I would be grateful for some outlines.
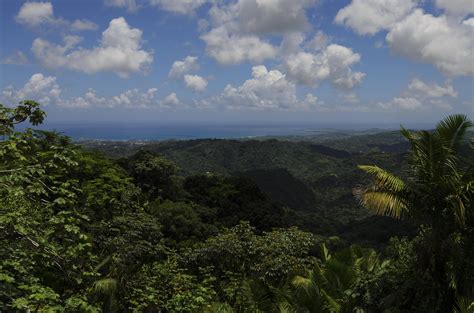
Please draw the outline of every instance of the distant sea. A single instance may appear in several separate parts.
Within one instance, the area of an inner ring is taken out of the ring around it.
[[[265,136],[311,135],[338,131],[363,130],[376,128],[385,129],[398,129],[397,125],[331,125],[312,125],[308,124],[274,125],[248,125],[230,124],[224,125],[202,124],[186,124],[132,123],[68,123],[50,122],[37,128],[45,130],[55,130],[76,140],[163,140],[174,139],[178,140],[208,138],[217,138],[221,139],[232,138],[247,138]]]
[[[189,139],[212,138],[243,138],[263,136],[301,135],[312,131],[307,126],[295,125],[223,125],[187,125],[183,124],[171,125],[149,124],[117,124],[113,123],[95,124],[69,124],[50,123],[40,129],[55,130],[76,140],[96,139],[99,140],[160,140],[175,139],[180,140]]]

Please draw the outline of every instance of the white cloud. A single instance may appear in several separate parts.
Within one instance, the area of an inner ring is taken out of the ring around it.
[[[472,18],[467,19],[462,22],[464,25],[474,27],[474,17]]]
[[[472,0],[436,0],[435,3],[437,7],[442,9],[444,10],[449,14],[459,16],[466,16],[470,14],[474,13],[474,4]]]
[[[305,36],[304,33],[300,32],[296,32],[294,33],[289,33],[284,35],[280,44],[279,51],[280,55],[285,56],[298,52],[301,48],[300,46],[302,45],[305,40]]]
[[[401,20],[406,16],[411,13],[416,6],[418,0],[353,0],[350,4],[339,11],[334,19],[336,23],[345,25],[355,30],[357,33],[365,35],[367,34],[372,35],[384,29],[388,29]]]
[[[308,110],[316,107],[320,104],[318,98],[312,94],[308,94],[303,100],[298,99],[296,92],[296,86],[291,82],[287,80],[284,74],[277,70],[270,70],[269,72],[265,66],[261,65],[252,67],[252,78],[245,81],[241,86],[235,87],[231,85],[227,85],[222,93],[218,96],[206,102],[205,105],[208,106],[209,102],[225,106],[232,109],[254,109],[258,110],[269,109],[298,110]]]
[[[438,98],[447,96],[455,98],[457,97],[457,92],[451,84],[445,84],[445,86],[441,86],[435,83],[427,83],[417,78],[413,78],[415,79],[411,80],[408,86],[408,91],[417,95],[424,98]]]
[[[48,2],[24,2],[15,18],[17,22],[28,27],[53,26],[58,26],[70,28],[73,31],[96,30],[98,25],[86,19],[76,20],[74,22],[70,22],[62,18],[55,17],[52,3]]]
[[[196,91],[201,91],[205,90],[208,84],[207,80],[200,76],[196,75],[191,75],[188,74],[184,75],[184,80],[187,87]]]
[[[138,108],[143,108],[152,107],[156,105],[157,101],[156,97],[157,89],[155,88],[150,88],[146,92],[142,92],[138,89],[134,89],[128,90],[116,96],[112,97],[112,102],[111,100],[110,106],[115,107]]]
[[[188,15],[194,14],[195,10],[200,7],[208,1],[206,0],[149,0],[150,4],[158,7],[163,10],[179,14]]]
[[[330,38],[323,32],[320,29],[315,35],[307,44],[308,48],[311,50],[318,51],[322,50],[327,47],[330,42]]]
[[[64,68],[89,73],[95,73],[101,71],[110,71],[115,73],[121,77],[127,77],[130,73],[146,71],[153,60],[151,52],[146,51],[141,48],[141,41],[142,31],[136,28],[130,28],[123,16],[112,20],[107,28],[102,34],[100,45],[92,49],[76,48],[81,38],[76,36],[65,36],[64,45],[56,45],[39,38],[34,40],[32,50],[36,58],[47,68]]]
[[[350,67],[359,62],[361,58],[359,54],[353,52],[352,49],[336,44],[332,44],[320,51],[315,53],[305,52],[300,52],[288,56],[285,60],[283,65],[290,77],[298,83],[311,86],[316,86],[325,80],[329,80],[336,86],[349,89],[361,83],[366,74],[361,72],[354,72]]]
[[[124,8],[128,10],[130,12],[134,12],[136,11],[138,7],[136,1],[134,0],[105,0],[105,4],[108,6],[115,7]]]
[[[206,42],[206,50],[209,55],[217,60],[219,63],[227,65],[239,63],[243,61],[248,60],[255,62],[261,62],[266,59],[273,58],[277,55],[277,49],[267,42],[262,40],[257,36],[253,35],[237,35],[229,33],[225,27],[217,27],[200,37]]]
[[[238,1],[221,5],[214,5],[209,12],[211,24],[211,29],[202,35],[201,39],[206,43],[206,50],[208,54],[222,64],[236,64],[244,61],[261,62],[266,59],[277,57],[278,49],[261,36],[270,35],[289,35],[290,33],[301,32],[309,29],[310,25],[306,17],[306,9],[315,3],[315,0],[295,0],[291,1],[281,0],[268,1],[254,0],[238,0]]]
[[[239,30],[244,33],[271,34],[282,34],[290,32],[309,30],[310,26],[305,13],[305,9],[313,5],[316,0],[292,0],[294,1],[280,0],[265,1],[257,0],[241,0],[226,9],[235,16],[231,17],[238,25]]]
[[[161,105],[165,107],[176,107],[182,105],[181,101],[179,99],[176,94],[177,93],[171,93],[162,100],[160,102]]]
[[[28,99],[34,100],[44,105],[53,105],[58,107],[71,108],[90,108],[94,107],[107,108],[139,108],[143,109],[158,108],[182,107],[183,105],[174,92],[163,98],[157,96],[158,88],[150,88],[144,91],[137,89],[130,89],[115,96],[105,97],[98,95],[96,91],[92,89],[88,89],[83,95],[75,97],[64,97],[62,89],[56,81],[56,77],[52,76],[45,76],[41,73],[33,74],[23,87],[17,89],[12,86],[9,86],[2,90],[1,96],[0,100],[9,103],[17,103],[20,101]]]
[[[186,74],[196,71],[199,69],[199,64],[197,63],[198,57],[188,56],[182,60],[175,61],[172,65],[172,66],[169,72],[168,77],[174,79],[179,79],[181,78]]]
[[[15,53],[6,57],[2,59],[0,63],[2,64],[17,65],[25,65],[29,63],[27,56],[21,51],[16,51]]]
[[[130,12],[136,12],[139,8],[147,6],[152,6],[157,7],[162,10],[178,14],[189,15],[193,15],[197,9],[209,1],[207,0],[105,0],[105,4],[108,6],[123,8]]]
[[[355,104],[360,102],[359,98],[357,94],[353,92],[347,92],[339,95],[343,100],[344,102],[349,103]]]
[[[393,98],[392,100],[385,102],[380,102],[376,104],[380,109],[392,111],[401,110],[415,111],[418,110],[427,110],[432,108],[436,108],[444,110],[451,110],[452,107],[447,98],[456,98],[458,94],[457,93],[453,86],[447,83],[443,86],[437,84],[433,82],[428,83],[414,77],[409,83],[407,89],[403,92],[401,96]]]
[[[448,20],[446,16],[440,16],[436,17],[430,14],[425,14],[422,10],[418,9],[409,16],[395,25],[385,37],[392,51],[404,56],[423,62],[432,64],[446,74],[451,76],[468,75],[474,75],[474,63],[472,60],[472,52],[474,49],[474,42],[472,39],[474,29],[465,25],[458,24]]]
[[[85,19],[77,19],[71,25],[71,29],[74,31],[95,30],[98,28],[97,24]]]
[[[388,102],[380,102],[377,104],[381,109],[386,110],[405,110],[412,111],[419,110],[423,108],[423,103],[419,100],[415,98],[411,97],[395,97],[395,98]]]
[[[37,26],[41,24],[50,23],[55,21],[53,7],[50,2],[25,2],[21,7],[16,17],[16,21],[21,24],[29,26]]]
[[[45,76],[41,73],[37,73],[32,75],[28,82],[20,89],[16,89],[12,86],[8,86],[2,91],[2,95],[4,99],[8,102],[13,103],[17,103],[23,100],[34,100],[39,102],[45,105],[51,104],[57,102],[62,92],[60,87],[56,82],[56,77],[50,76]]]

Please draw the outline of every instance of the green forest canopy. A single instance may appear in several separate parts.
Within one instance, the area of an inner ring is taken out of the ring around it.
[[[171,160],[155,152],[140,151],[126,158],[113,160],[103,154],[84,149],[57,133],[27,129],[18,133],[14,126],[25,121],[37,126],[46,116],[35,101],[25,101],[15,108],[0,106],[1,135],[0,154],[0,311],[69,312],[433,312],[471,312],[474,308],[474,217],[473,203],[474,179],[472,144],[465,143],[464,134],[473,125],[464,115],[452,115],[440,122],[435,130],[414,132],[401,129],[411,147],[403,172],[394,174],[377,166],[359,166],[367,174],[354,186],[357,199],[367,208],[377,213],[409,221],[417,229],[413,236],[394,238],[389,242],[371,248],[353,244],[350,236],[334,236],[349,230],[323,212],[289,207],[279,201],[274,201],[248,176],[215,173],[185,174]],[[320,167],[342,164],[353,166],[372,159],[355,155],[319,157]],[[372,219],[369,225],[358,221],[357,227],[378,237],[377,224]],[[276,143],[260,142],[261,146],[272,145],[279,149]],[[317,152],[334,153],[321,146]],[[308,177],[319,177],[319,173],[307,173]],[[284,149],[274,153],[282,157]],[[339,173],[336,180],[346,175]]]

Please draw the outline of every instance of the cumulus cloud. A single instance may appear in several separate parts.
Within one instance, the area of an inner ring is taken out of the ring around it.
[[[351,103],[353,104],[358,103],[360,102],[359,98],[357,94],[353,92],[347,92],[345,93],[339,94],[339,97],[342,98],[343,101],[347,103]]]
[[[372,35],[382,30],[391,28],[394,24],[398,22],[413,11],[417,4],[418,0],[353,0],[350,4],[339,11],[335,18],[335,22],[351,28],[358,33],[364,35]]]
[[[258,36],[250,35],[238,35],[230,34],[225,27],[218,27],[203,35],[201,37],[206,43],[206,50],[209,55],[217,60],[219,63],[227,65],[239,63],[243,61],[248,60],[255,62],[260,62],[269,58],[274,58],[277,54],[277,49],[269,43],[260,39]]]
[[[474,17],[472,18],[467,19],[462,22],[464,25],[474,27]]]
[[[196,75],[191,75],[187,74],[185,75],[184,76],[184,81],[187,87],[196,91],[201,91],[205,90],[208,84],[207,80],[204,78],[200,76]]]
[[[262,65],[252,67],[252,78],[245,81],[242,85],[235,87],[231,85],[227,85],[222,93],[210,100],[206,101],[205,105],[209,107],[209,102],[225,106],[232,109],[252,109],[261,110],[265,109],[284,110],[307,110],[317,107],[320,103],[317,97],[309,93],[305,98],[301,100],[297,97],[295,84],[287,80],[284,74],[277,70],[269,70]]]
[[[24,2],[15,18],[17,22],[28,27],[51,26],[69,27],[72,31],[97,30],[97,24],[85,19],[75,20],[73,23],[54,15],[54,11],[52,3],[48,2]]]
[[[96,30],[98,28],[97,24],[85,19],[77,19],[71,24],[71,28],[74,32],[75,31]]]
[[[189,15],[194,14],[195,10],[197,9],[207,2],[207,0],[149,0],[150,4],[154,6],[158,6],[160,9],[171,12],[179,14]]]
[[[40,38],[35,39],[32,46],[33,55],[47,68],[64,68],[89,73],[95,73],[101,71],[110,71],[115,73],[121,77],[127,77],[130,73],[146,71],[148,67],[153,61],[152,53],[141,48],[141,43],[142,31],[136,28],[131,28],[123,17],[112,19],[107,29],[102,34],[102,38],[99,46],[91,49],[77,48],[77,44],[80,42],[81,38],[76,36],[66,36],[63,45],[56,45]]]
[[[281,0],[269,1],[247,0],[238,0],[238,1],[221,5],[215,5],[209,10],[211,29],[200,37],[206,44],[206,50],[208,54],[222,64],[236,64],[244,61],[261,62],[266,59],[275,58],[278,52],[278,48],[274,46],[262,36],[271,35],[286,35],[297,32],[301,32],[309,29],[309,22],[307,21],[305,9],[314,4],[315,0],[297,0],[291,1]]]
[[[449,84],[445,84],[444,86],[439,85],[433,82],[429,83],[423,81],[417,78],[413,78],[410,82],[408,86],[408,91],[424,98],[440,98],[446,96],[456,98],[458,94],[457,93],[453,86]]]
[[[56,20],[54,16],[53,7],[50,2],[25,2],[21,7],[16,17],[16,21],[21,24],[29,26],[36,26],[47,23],[51,23]]]
[[[237,3],[226,8],[227,12],[232,15],[232,22],[237,23],[237,26],[241,32],[267,34],[282,34],[290,32],[309,30],[309,23],[306,18],[305,9],[315,3],[315,0],[295,0],[291,1],[283,0],[264,1],[254,0],[240,0]]]
[[[183,77],[184,75],[198,70],[199,69],[198,58],[193,56],[188,56],[182,60],[175,61],[172,65],[172,66],[169,72],[168,77],[174,79],[179,79]]]
[[[431,63],[446,74],[451,76],[470,75],[474,75],[474,62],[472,62],[472,52],[474,49],[474,42],[472,38],[474,30],[469,26],[452,22],[445,16],[440,16],[436,17],[430,14],[425,14],[422,10],[417,9],[409,16],[395,25],[385,37],[392,51],[401,55],[426,63]]]
[[[410,81],[406,90],[400,96],[396,97],[389,101],[376,103],[380,109],[392,111],[395,110],[407,110],[409,111],[424,110],[432,108],[437,108],[445,110],[451,110],[452,107],[447,98],[457,98],[457,92],[451,84],[447,83],[443,86],[433,82],[426,82],[417,78],[415,78]]]
[[[416,8],[419,0],[353,0],[350,4],[338,12],[334,22],[350,27],[360,34],[374,34],[382,30],[387,30],[386,40],[392,52],[417,61],[434,65],[446,75],[455,76],[474,75],[474,62],[472,62],[472,52],[474,48],[474,43],[472,39],[474,31],[470,26],[474,25],[474,20],[471,18],[461,22],[459,18],[474,13],[474,5],[472,0],[436,0],[435,5],[445,11],[445,15],[434,16]]]
[[[126,9],[130,12],[134,12],[137,10],[138,6],[135,0],[105,0],[105,5],[113,7],[125,8]]]
[[[76,97],[64,97],[62,89],[57,82],[56,77],[52,76],[46,76],[40,73],[36,73],[27,81],[23,87],[17,89],[13,86],[9,86],[3,89],[1,95],[1,100],[7,103],[15,103],[27,99],[35,100],[44,105],[53,105],[58,107],[71,108],[89,108],[93,107],[108,108],[144,108],[148,109],[153,108],[172,108],[182,107],[183,103],[179,100],[176,94],[172,93],[163,98],[159,97],[157,88],[150,88],[144,91],[137,89],[131,89],[114,96],[106,97],[98,95],[96,91],[92,89],[88,89],[84,94]]]
[[[45,105],[56,103],[60,98],[61,93],[61,89],[56,82],[56,77],[50,76],[45,76],[41,73],[33,74],[26,84],[20,89],[16,89],[12,86],[6,87],[2,92],[2,96],[7,102],[14,103],[27,99],[31,100],[35,100]]]
[[[195,13],[195,10],[205,4],[209,0],[105,0],[105,4],[109,6],[115,7],[124,8],[130,12],[135,12],[141,7],[148,6],[152,6],[157,7],[162,10],[178,14],[191,15]]]
[[[182,105],[182,103],[177,96],[176,93],[173,92],[160,101],[160,104],[165,107],[176,107]]]
[[[2,59],[0,63],[2,64],[15,65],[25,65],[29,63],[27,56],[21,51],[16,51],[15,53],[6,57]]]
[[[381,109],[386,110],[406,110],[413,111],[418,110],[424,107],[422,102],[419,100],[413,97],[396,97],[391,100],[387,102],[380,102],[377,104]]]
[[[435,3],[437,7],[442,9],[446,11],[448,14],[459,16],[466,16],[470,14],[474,13],[474,3],[470,0],[436,0]]]
[[[366,74],[361,72],[354,72],[350,67],[359,62],[361,57],[358,53],[354,53],[351,48],[335,44],[331,44],[322,50],[314,53],[308,52],[300,52],[288,56],[283,63],[284,68],[290,77],[298,83],[311,86],[316,86],[325,80],[330,80],[335,86],[349,89],[361,83]]]

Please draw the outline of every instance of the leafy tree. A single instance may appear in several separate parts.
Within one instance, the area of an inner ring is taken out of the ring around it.
[[[173,162],[169,161],[163,157],[148,151],[140,150],[130,158],[119,160],[119,164],[125,168],[134,179],[135,183],[145,192],[149,195],[150,199],[154,199],[158,197],[166,199],[177,199],[178,188],[176,179],[177,167]]]
[[[167,261],[163,262],[144,265],[131,282],[127,286],[130,292],[125,298],[128,308],[134,312],[200,312],[213,301],[216,293],[212,287],[213,277],[206,275],[201,282],[195,276],[187,274],[183,268],[180,268],[176,260],[172,258]]]
[[[200,268],[206,269],[206,272],[215,277],[220,299],[236,308],[252,310],[258,308],[258,302],[263,298],[254,290],[263,289],[272,289],[292,274],[314,263],[315,259],[309,254],[317,239],[311,234],[300,231],[295,228],[274,230],[258,236],[248,222],[241,223],[217,236],[210,238],[203,243],[199,243],[193,248],[182,254],[182,261],[185,266],[197,274]]]
[[[227,227],[232,227],[239,224],[240,221],[248,221],[259,230],[269,230],[273,227],[281,227],[283,223],[281,219],[284,210],[279,206],[273,203],[258,187],[252,180],[244,177],[228,177],[210,174],[208,175],[197,175],[187,177],[184,182],[183,187],[193,201],[199,204],[215,209],[217,217],[222,224]]]
[[[410,172],[406,181],[376,166],[360,166],[361,169],[373,176],[374,180],[372,185],[360,193],[361,202],[368,207],[374,209],[377,214],[392,216],[398,218],[415,219],[426,225],[421,234],[422,238],[417,248],[416,264],[419,271],[433,278],[432,285],[427,287],[431,299],[437,299],[430,310],[451,311],[455,303],[455,292],[471,297],[474,296],[472,266],[463,261],[464,256],[471,255],[474,247],[465,240],[472,237],[473,229],[474,167],[460,161],[459,150],[462,145],[466,145],[464,135],[473,124],[465,115],[452,115],[439,122],[433,131],[410,132],[402,127],[402,133],[409,142],[411,147],[409,155]],[[419,292],[423,292],[423,288],[419,288]]]
[[[94,271],[94,264],[98,261],[92,250],[91,238],[84,230],[84,225],[89,222],[89,218],[77,209],[78,191],[76,181],[63,176],[77,163],[73,160],[74,152],[65,141],[56,137],[51,141],[50,137],[42,133],[36,133],[28,129],[22,133],[14,131],[13,125],[28,120],[35,125],[41,122],[45,114],[36,102],[26,101],[12,109],[1,106],[2,116],[2,133],[9,135],[8,139],[0,144],[0,217],[0,264],[2,284],[0,288],[1,310],[9,311],[16,310],[56,311],[66,309],[80,309],[84,311],[95,311],[96,307],[87,301],[89,295],[88,288],[99,275]]]
[[[211,235],[217,234],[218,228],[213,224],[207,223],[202,220],[208,220],[210,216],[215,216],[215,210],[192,203],[180,202],[174,202],[167,200],[161,203],[157,201],[150,203],[148,210],[152,215],[156,217],[163,227],[163,232],[166,241],[169,246],[174,247],[190,245],[207,238]]]
[[[2,136],[11,135],[14,131],[15,125],[22,123],[28,120],[30,124],[35,126],[42,123],[46,114],[43,110],[40,109],[40,104],[34,101],[30,100],[26,100],[20,102],[18,106],[12,108],[4,106],[3,104],[0,104],[0,135]]]

